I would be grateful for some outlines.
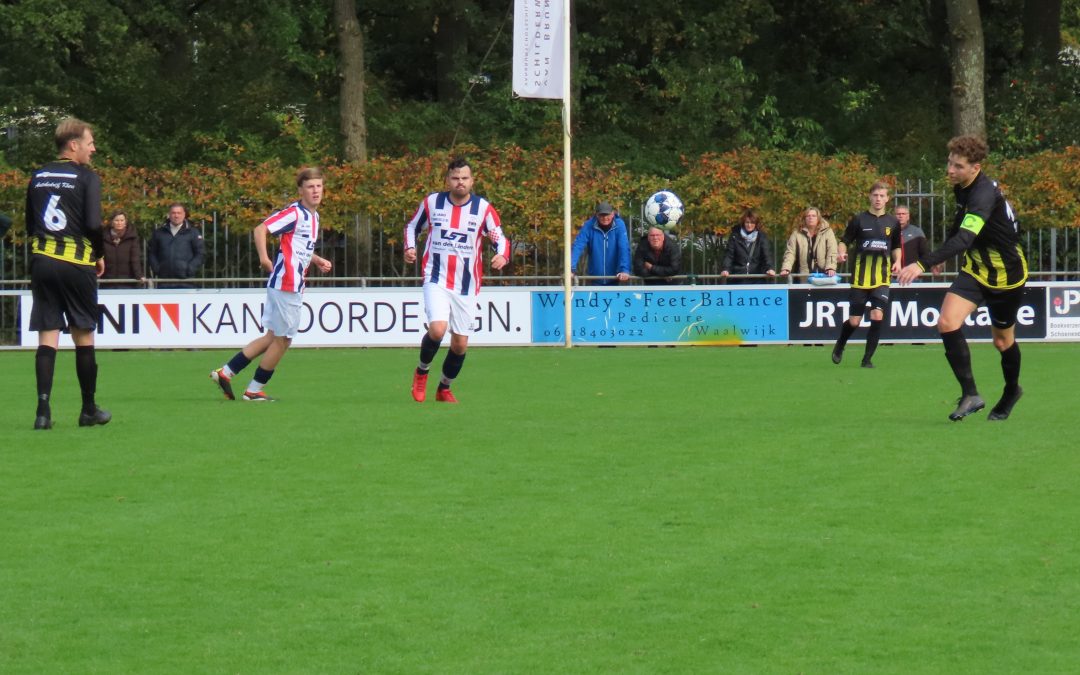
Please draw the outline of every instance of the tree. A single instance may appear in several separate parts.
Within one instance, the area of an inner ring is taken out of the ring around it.
[[[341,57],[340,68],[341,87],[339,105],[340,125],[343,138],[344,160],[352,162],[367,162],[367,129],[364,103],[365,75],[364,36],[358,21],[355,0],[335,0],[334,7],[335,21],[337,25],[338,44]]]
[[[984,96],[985,54],[982,24],[978,0],[946,0],[946,6],[951,40],[950,63],[952,75],[951,95],[953,114],[953,127],[956,134],[972,134],[985,137],[985,100]]]
[[[1023,19],[1023,55],[1026,62],[1052,68],[1057,65],[1061,44],[1061,20],[1062,0],[1028,0],[1024,2]]]

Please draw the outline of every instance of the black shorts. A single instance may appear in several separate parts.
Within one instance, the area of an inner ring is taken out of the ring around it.
[[[869,289],[863,289],[852,287],[849,292],[850,313],[853,315],[861,316],[868,301],[871,307],[884,311],[887,307],[889,303],[890,286],[883,285]]]
[[[988,288],[979,283],[974,276],[962,271],[953,282],[948,291],[974,303],[978,306],[986,305],[993,326],[1000,329],[1007,329],[1015,324],[1018,311],[1022,303],[1025,292],[1025,285],[1021,285],[1015,288],[1004,290],[996,290]]]
[[[35,253],[31,261],[31,285],[33,304],[30,319],[30,331],[63,330],[70,327],[85,330],[95,330],[99,318],[98,300],[98,284],[95,267],[70,263]]]

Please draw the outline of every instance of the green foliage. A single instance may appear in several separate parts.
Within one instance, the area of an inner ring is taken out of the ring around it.
[[[1017,157],[1072,145],[1080,145],[1080,56],[1074,55],[1063,59],[1064,63],[1056,69],[1033,69],[1018,65],[1006,73],[1007,84],[998,95],[988,100],[988,134],[990,143],[995,152],[1007,157]]]

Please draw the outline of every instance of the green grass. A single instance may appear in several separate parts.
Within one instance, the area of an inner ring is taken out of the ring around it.
[[[862,345],[853,345],[843,366],[831,365],[827,348],[472,349],[456,388],[460,406],[411,402],[408,383],[416,349],[292,350],[267,390],[281,400],[267,404],[222,401],[206,374],[231,354],[225,351],[101,352],[99,401],[116,415],[106,428],[77,429],[78,398],[71,351],[58,358],[53,431],[33,432],[33,354],[0,352],[3,446],[0,476],[0,673],[312,673],[1067,672],[1080,662],[1075,626],[1080,596],[1080,509],[1075,421],[1078,345],[1024,345],[1024,398],[1006,423],[986,423],[984,411],[958,424],[946,421],[958,392],[939,345],[881,347],[873,372],[857,368]],[[973,345],[976,376],[992,404],[1002,377],[992,346]]]

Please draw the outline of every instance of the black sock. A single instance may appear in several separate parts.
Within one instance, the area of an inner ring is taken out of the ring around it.
[[[89,414],[93,413],[96,407],[95,402],[96,385],[98,369],[95,356],[95,348],[92,344],[84,346],[76,346],[75,351],[76,372],[82,395],[82,412]]]
[[[440,342],[433,339],[426,333],[422,339],[420,351],[419,362],[417,369],[417,374],[426,374],[440,347]]]
[[[1001,366],[1005,382],[1005,395],[1012,395],[1019,388],[1019,379],[1021,367],[1021,355],[1019,344],[1014,341],[1013,345],[1001,352]]]
[[[845,321],[842,326],[841,334],[837,342],[837,347],[843,349],[857,327],[852,325],[850,321]]]
[[[35,367],[37,386],[37,416],[50,416],[51,412],[49,403],[53,383],[57,350],[48,346],[38,346],[35,358]]]
[[[978,394],[971,368],[970,351],[966,340],[960,328],[940,335],[944,344],[946,357],[962,390],[964,396],[974,395]]]
[[[879,342],[880,337],[882,320],[871,320],[868,332],[863,360],[870,361],[876,350]]]
[[[263,385],[267,384],[275,372],[274,370],[266,370],[261,367],[257,367],[253,379],[257,382]]]
[[[241,349],[227,364],[228,368],[234,375],[239,373],[250,364],[251,360],[245,356]]]
[[[450,349],[444,361],[442,371],[442,378],[439,385],[440,388],[449,388],[451,383],[459,374],[466,356],[464,353],[459,354]]]

